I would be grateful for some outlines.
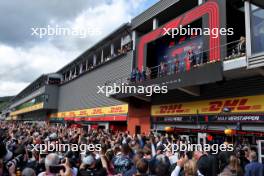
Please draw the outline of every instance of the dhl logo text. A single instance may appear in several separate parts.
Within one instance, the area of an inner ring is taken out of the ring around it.
[[[202,113],[204,111],[208,111],[212,112],[221,111],[225,108],[229,108],[232,111],[245,111],[255,109],[260,109],[261,107],[261,105],[250,105],[248,104],[248,100],[247,98],[243,98],[241,99],[226,100],[222,101],[223,100],[209,102],[209,108],[206,108],[202,109]]]
[[[158,113],[163,114],[168,114],[177,113],[181,113],[188,112],[188,109],[183,109],[183,105],[181,104],[177,104],[173,105],[166,105],[160,106],[160,112]]]

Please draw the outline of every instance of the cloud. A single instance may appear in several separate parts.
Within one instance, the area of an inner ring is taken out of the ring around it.
[[[63,51],[58,49],[49,43],[45,43],[38,46],[33,47],[29,49],[15,48],[9,47],[4,45],[0,45],[0,59],[1,63],[0,68],[0,96],[15,95],[24,88],[32,81],[44,73],[48,73],[53,72],[57,70],[67,63],[70,59],[74,58],[79,53],[72,51]]]
[[[6,84],[0,84],[1,97],[2,96],[6,96],[15,95],[17,94],[17,90],[20,90],[24,88],[29,85],[29,83],[21,82],[18,83],[14,82],[7,81],[7,82],[4,83]]]
[[[9,1],[0,1],[0,27],[1,31],[0,36],[0,96],[13,95],[18,93],[31,82],[44,73],[55,72],[69,62],[75,58],[94,44],[118,27],[127,22],[134,16],[144,9],[146,1],[149,5],[149,0],[78,0],[78,2],[70,0],[63,0],[65,1],[55,0],[50,1],[44,0],[11,0]],[[31,27],[47,27],[47,25],[82,29],[86,29],[90,27],[96,27],[101,30],[101,35],[87,36],[85,39],[78,36],[49,36],[42,39],[31,35],[32,32]]]
[[[72,20],[78,16],[80,12],[84,11],[88,8],[95,8],[99,4],[104,2],[104,0],[78,0],[78,2],[70,0],[54,0],[50,1],[44,0],[11,0],[7,1],[0,1],[0,26],[1,32],[0,37],[0,41],[9,45],[13,45],[26,47],[34,42],[41,42],[41,41],[31,37],[31,33],[30,29],[35,26],[43,27],[48,25],[52,20],[64,22],[62,21]]]
[[[3,45],[0,45],[0,50],[1,56],[0,54],[1,66],[0,77],[1,81],[5,81],[10,80],[17,81],[28,82],[35,78],[44,73],[54,72],[64,65],[70,59],[77,55],[77,53],[72,51],[63,51],[58,49],[49,43],[45,43],[31,48],[26,50],[21,48],[14,48]]]

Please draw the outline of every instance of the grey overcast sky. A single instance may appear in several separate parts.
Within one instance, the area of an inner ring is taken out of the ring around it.
[[[135,16],[158,1],[159,0],[69,0],[1,0],[0,3],[0,89],[0,96],[4,96],[15,95],[43,73],[47,73],[54,72],[75,58],[102,38],[121,25],[129,21]],[[101,35],[90,35],[84,38],[77,36],[45,36],[42,38],[32,34],[32,28],[37,28],[46,27],[49,25],[53,27],[57,26],[72,29],[85,29],[95,27],[101,31]]]

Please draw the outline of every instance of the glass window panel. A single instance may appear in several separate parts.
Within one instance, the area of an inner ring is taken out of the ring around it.
[[[251,25],[252,37],[251,41],[252,45],[252,54],[254,54],[263,53],[264,51],[264,9],[256,5],[252,4],[251,5]]]

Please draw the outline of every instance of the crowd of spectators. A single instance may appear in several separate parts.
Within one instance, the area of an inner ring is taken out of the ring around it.
[[[29,125],[21,123],[0,122],[1,131],[0,132],[0,176],[37,176],[53,176],[57,175],[66,176],[114,176],[112,175],[126,176],[214,176],[218,175],[223,176],[264,176],[263,164],[257,162],[257,152],[248,146],[239,145],[233,152],[220,152],[217,154],[211,154],[210,152],[194,151],[172,153],[170,149],[165,150],[165,146],[169,143],[180,143],[180,138],[174,134],[162,134],[154,133],[133,135],[128,132],[111,132],[103,130],[85,130],[81,128],[68,128],[64,126],[38,125]],[[61,151],[45,153],[40,153],[36,150],[32,149],[32,144],[43,144],[48,142],[62,144],[100,144],[101,148],[100,151],[88,151],[84,152],[72,151]]]

